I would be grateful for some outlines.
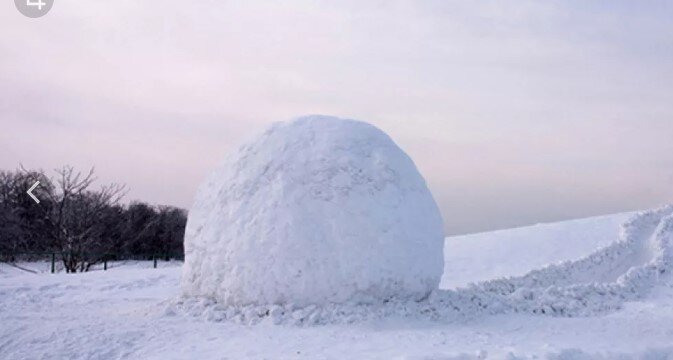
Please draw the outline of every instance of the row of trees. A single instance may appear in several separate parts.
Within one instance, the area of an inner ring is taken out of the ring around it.
[[[69,165],[56,170],[54,178],[49,177],[42,171],[19,169],[15,171],[0,171],[0,255],[11,258],[18,254],[33,253],[58,253],[67,272],[87,271],[91,266],[110,256],[126,258],[155,254],[181,254],[186,218],[186,210],[167,206],[152,206],[138,201],[125,206],[119,202],[126,193],[125,185],[111,184],[94,189],[95,178],[93,169],[86,173],[79,172]],[[40,185],[32,191],[40,201],[39,205],[27,195],[27,190],[38,180]]]

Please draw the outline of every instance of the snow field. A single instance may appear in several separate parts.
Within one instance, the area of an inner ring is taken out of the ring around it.
[[[612,359],[672,359],[673,353],[673,278],[669,272],[659,273],[640,295],[599,316],[541,316],[529,310],[506,308],[496,311],[481,308],[465,288],[458,290],[466,309],[438,313],[429,300],[418,303],[401,301],[371,308],[377,314],[370,316],[352,310],[366,308],[355,304],[340,310],[351,316],[349,321],[342,313],[334,315],[333,321],[352,324],[327,323],[322,326],[306,326],[301,313],[318,312],[303,306],[295,306],[297,320],[287,320],[283,314],[265,315],[249,322],[234,309],[226,320],[219,317],[222,305],[210,300],[189,300],[196,303],[182,308],[194,310],[193,316],[175,311],[180,282],[180,269],[177,262],[166,263],[167,268],[153,269],[151,262],[137,263],[127,262],[108,270],[81,274],[32,274],[0,263],[0,359],[223,359]],[[543,263],[554,263],[563,259],[580,259],[566,264],[577,263],[598,247],[609,248],[610,239],[618,239],[619,223],[626,220],[623,214],[534,226],[479,235],[480,240],[471,242],[475,235],[450,238],[445,242],[451,251],[446,251],[447,272],[445,278],[450,279],[451,264],[479,253],[489,253],[488,260],[498,264],[498,274],[479,263],[464,267],[461,276],[471,279],[488,279],[500,274],[518,280]],[[670,220],[660,222],[656,212],[651,212],[651,237],[644,232],[636,240],[644,239],[645,252],[623,252],[611,266],[595,266],[596,273],[610,273],[609,277],[595,277],[612,282],[629,271],[614,277],[610,269],[630,266],[645,267],[666,248],[655,243],[670,233]],[[649,254],[635,262],[629,254]],[[633,221],[632,231],[648,222]],[[35,269],[43,264],[21,264]],[[583,278],[583,284],[591,283],[593,278]],[[274,318],[284,326],[273,325]],[[530,255],[541,254],[542,260]],[[575,246],[577,241],[587,244]],[[560,268],[556,265],[542,268]]]
[[[564,316],[584,316],[595,315],[616,310],[626,301],[644,297],[655,284],[661,275],[668,275],[673,269],[671,259],[673,228],[673,205],[637,214],[622,225],[619,241],[578,260],[550,266],[532,271],[527,275],[489,281],[473,285],[463,290],[483,297],[482,303],[485,311],[489,308],[488,300],[492,300],[496,305],[509,311],[526,312]],[[446,298],[451,299],[451,292],[444,292]]]

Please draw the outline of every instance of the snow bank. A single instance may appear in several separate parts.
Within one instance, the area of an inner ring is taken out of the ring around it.
[[[571,260],[580,259],[619,240],[619,228],[637,213],[634,212],[625,213],[539,224],[490,232],[447,237],[445,242],[444,275],[440,284],[440,289],[453,289],[467,286],[471,283],[476,283],[499,278],[524,276],[532,270]]]
[[[437,288],[443,271],[443,225],[438,209],[422,177],[409,157],[382,131],[366,123],[323,116],[309,116],[286,123],[277,123],[259,137],[233,154],[203,184],[190,211],[185,238],[185,260],[182,283],[184,295],[211,298],[223,306],[236,306],[239,313],[244,306],[261,306],[270,313],[274,304],[287,308],[327,303],[375,303],[393,299],[420,300]]]
[[[619,309],[625,301],[643,298],[662,276],[666,276],[673,271],[673,206],[667,206],[662,208],[639,213],[622,225],[620,240],[581,259],[547,267],[533,271],[523,276],[489,281],[473,285],[463,291],[475,293],[486,298],[495,298],[501,302],[500,306],[508,308],[512,311],[568,316],[583,316],[601,314]],[[451,293],[441,293],[448,298],[452,297]]]

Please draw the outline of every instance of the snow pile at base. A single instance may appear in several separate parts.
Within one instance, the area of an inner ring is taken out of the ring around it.
[[[524,313],[558,316],[587,316],[604,314],[620,309],[624,302],[642,298],[664,277],[670,277],[673,272],[673,205],[659,209],[638,213],[622,225],[620,240],[581,259],[548,266],[521,276],[481,282],[455,290],[436,290],[426,299],[419,301],[392,299],[384,304],[369,304],[355,303],[303,306],[296,304],[236,307],[223,305],[208,299],[179,299],[168,307],[169,312],[180,311],[215,321],[230,321],[249,324],[261,322],[301,325],[356,322],[389,317],[407,317],[449,321],[473,317],[486,314]]]
[[[242,147],[208,178],[199,191],[189,214],[185,238],[185,261],[182,284],[184,295],[206,297],[225,305],[245,310],[245,306],[262,306],[270,313],[276,310],[270,304],[286,306],[353,302],[360,303],[378,303],[392,299],[420,300],[437,288],[443,271],[443,224],[436,203],[411,159],[382,131],[366,123],[323,116],[309,116],[286,123],[277,123],[254,141]]]

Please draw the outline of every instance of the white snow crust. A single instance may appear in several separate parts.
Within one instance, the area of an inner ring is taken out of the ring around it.
[[[180,262],[160,263],[160,268],[154,269],[151,262],[111,262],[105,272],[100,266],[85,274],[49,274],[49,262],[17,264],[31,272],[0,262],[0,354],[7,359],[373,359],[673,359],[673,273],[669,255],[673,245],[673,207],[633,215],[621,214],[479,234],[479,242],[472,235],[446,238],[445,277],[453,290],[441,290],[425,301],[390,301],[385,304],[348,304],[312,306],[228,306],[206,298],[180,298]],[[472,287],[456,289],[450,264],[483,253],[491,254],[485,258],[498,264],[497,269],[484,268],[478,255],[472,263],[466,263],[461,273],[476,281]],[[509,285],[533,294],[524,300],[509,291]],[[565,248],[587,241],[570,253]],[[618,223],[626,221],[620,236]],[[540,261],[534,255],[550,256]],[[605,299],[605,307],[595,306]],[[325,326],[307,326],[315,322]],[[500,277],[492,282],[481,281]]]
[[[445,254],[444,275],[440,284],[440,289],[453,289],[467,286],[471,283],[477,283],[500,278],[523,276],[532,270],[567,261],[579,259],[613,243],[620,239],[619,228],[637,212],[624,213],[549,223],[542,223],[530,226],[473,234],[448,237],[445,243]],[[561,244],[564,246],[550,246],[550,244]]]
[[[185,264],[183,269],[182,288],[186,296],[204,298],[221,306],[234,306],[237,312],[255,309],[265,314],[288,313],[285,309],[346,303],[373,304],[389,301],[415,301],[425,298],[437,288],[443,272],[443,224],[436,203],[412,160],[382,130],[363,122],[324,116],[310,116],[283,123],[276,123],[260,136],[231,155],[203,184],[190,211],[185,238]],[[295,317],[312,316],[305,311]]]

